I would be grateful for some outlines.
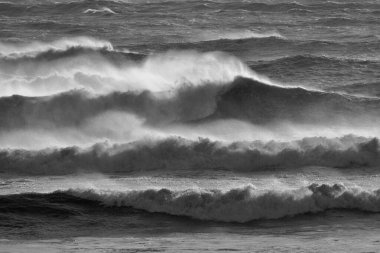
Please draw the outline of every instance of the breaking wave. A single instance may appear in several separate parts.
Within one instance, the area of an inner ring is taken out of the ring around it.
[[[41,175],[67,174],[81,172],[127,173],[157,171],[191,172],[213,170],[225,170],[239,172],[246,172],[263,171],[273,169],[295,169],[307,166],[318,166],[340,168],[376,167],[380,165],[380,153],[378,139],[350,136],[339,138],[330,139],[321,137],[307,138],[298,141],[284,142],[264,142],[260,141],[227,143],[212,141],[208,139],[201,139],[193,141],[177,137],[160,140],[144,140],[132,142],[125,144],[115,144],[101,143],[88,148],[69,147],[59,149],[49,148],[37,151],[25,150],[1,150],[0,155],[0,163],[3,173],[14,174]]]
[[[220,168],[235,171],[254,171],[269,168],[298,168],[304,166],[354,167],[378,165],[378,141],[375,137],[380,136],[378,128],[380,102],[378,98],[361,97],[295,87],[286,87],[273,83],[267,78],[256,73],[238,58],[222,52],[173,51],[146,56],[125,52],[114,48],[110,42],[83,37],[58,40],[50,43],[36,42],[29,44],[1,44],[0,73],[1,88],[0,95],[0,139],[3,149],[0,155],[1,168],[5,173],[46,174],[65,174],[81,171],[122,172],[166,169],[171,170],[212,170]],[[355,137],[351,144],[341,148],[313,145],[301,150],[280,142],[315,136],[338,137],[352,133],[365,139]],[[340,60],[321,57],[289,57],[286,62],[301,62],[310,61],[314,64],[328,63],[341,64]],[[272,152],[255,146],[272,139],[276,140],[276,148],[284,145],[289,147]],[[269,41],[287,40],[278,38],[264,38]],[[252,144],[243,145],[243,139]],[[94,143],[110,142],[106,145]]]
[[[255,186],[251,185],[224,191],[213,189],[191,189],[183,191],[175,191],[168,189],[158,189],[136,190],[121,192],[94,190],[85,190],[75,189],[45,194],[31,193],[15,195],[0,196],[0,213],[5,214],[10,212],[14,214],[25,213],[32,215],[50,215],[70,217],[84,215],[83,208],[95,209],[97,205],[103,205],[109,208],[125,208],[129,207],[152,213],[161,213],[178,216],[190,217],[195,219],[228,222],[246,222],[263,219],[275,219],[303,214],[318,213],[333,209],[356,210],[370,212],[380,212],[380,190],[367,190],[357,187],[347,187],[342,184],[312,184],[308,186],[290,190],[258,190]]]
[[[145,57],[138,54],[115,51],[110,43],[84,38],[70,40],[61,40],[48,44],[41,44],[31,45],[26,48],[18,47],[8,55],[19,54],[17,59],[12,58],[0,59],[0,78],[2,89],[0,96],[8,96],[16,94],[27,96],[44,96],[76,89],[83,89],[95,94],[104,94],[116,91],[146,90],[155,92],[170,91],[184,86],[199,85],[207,83],[222,84],[230,82],[237,76],[243,76],[261,80],[267,80],[257,74],[241,61],[233,56],[220,52],[214,52],[202,53],[194,51],[170,51]],[[0,45],[0,52],[7,52],[7,48],[2,50]],[[38,50],[38,54],[29,54]]]
[[[146,86],[146,91],[114,92],[99,96],[94,96],[90,93],[82,91],[73,91],[47,97],[30,97],[14,96],[0,98],[1,116],[0,129],[19,129],[25,127],[35,127],[47,125],[58,127],[71,126],[78,126],[90,118],[111,111],[115,111],[135,114],[147,124],[153,126],[160,124],[182,123],[195,125],[220,120],[234,119],[252,123],[258,125],[265,125],[284,122],[295,124],[314,124],[321,126],[334,123],[336,127],[345,126],[369,127],[375,125],[379,116],[380,100],[375,98],[358,97],[328,92],[314,91],[301,88],[290,88],[268,85],[252,79],[239,77],[229,83],[223,83],[233,77],[234,73],[229,74],[224,72],[224,76],[219,75],[228,65],[221,68],[219,73],[211,73],[205,72],[204,78],[216,78],[212,81],[203,83],[201,75],[196,76],[200,80],[192,80],[190,85],[181,85],[174,82],[162,83],[162,92],[150,91],[160,87]],[[171,73],[173,81],[181,75],[187,72]],[[175,90],[163,92],[173,84],[179,86]],[[99,92],[99,86],[92,85]],[[78,75],[78,79],[86,77]],[[193,86],[199,81],[199,86]],[[67,79],[62,78],[61,83]],[[161,74],[158,70],[155,74]]]

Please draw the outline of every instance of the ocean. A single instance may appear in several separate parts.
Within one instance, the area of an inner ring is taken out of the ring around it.
[[[235,0],[15,0],[0,2],[0,252],[380,252],[380,128],[380,2],[376,0]]]

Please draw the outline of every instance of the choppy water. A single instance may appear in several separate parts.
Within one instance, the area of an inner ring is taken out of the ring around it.
[[[365,252],[378,250],[380,200],[378,171],[380,164],[379,136],[380,106],[380,3],[375,0],[353,1],[300,0],[234,1],[86,1],[19,0],[0,3],[0,228],[0,250],[7,252],[75,251],[84,252],[183,252],[187,251],[296,252]]]

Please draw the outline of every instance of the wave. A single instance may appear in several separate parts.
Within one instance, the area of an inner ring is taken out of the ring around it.
[[[375,73],[380,66],[380,61],[373,60],[369,59],[362,59],[355,57],[350,58],[348,57],[334,57],[314,55],[304,54],[306,55],[297,55],[284,57],[269,61],[264,61],[252,62],[250,66],[253,69],[259,72],[271,73],[274,72],[290,72],[295,73],[299,72],[304,73],[304,69],[309,69],[318,68],[316,72],[319,73],[318,70],[330,69],[336,71],[347,71],[348,73],[354,71],[358,71],[358,73],[364,72],[364,70],[368,71],[372,71]]]
[[[293,9],[289,9],[287,12],[289,13],[301,15],[311,15],[309,14],[313,13],[313,11],[303,8],[291,8]]]
[[[182,124],[193,127],[222,120],[239,120],[261,126],[269,127],[273,125],[284,123],[294,124],[313,124],[320,127],[332,124],[337,128],[342,127],[354,127],[366,129],[377,124],[379,115],[380,100],[375,98],[358,97],[330,92],[315,91],[302,88],[273,86],[247,78],[238,77],[234,81],[222,85],[217,82],[201,83],[197,86],[192,85],[179,87],[175,90],[170,92],[137,91],[121,92],[114,92],[104,95],[94,96],[90,93],[82,91],[73,91],[46,97],[32,97],[14,96],[0,98],[1,117],[0,128],[1,132],[27,128],[39,128],[43,129],[69,127],[78,127],[92,118],[105,113],[115,111],[133,114],[142,119],[145,125],[156,127]],[[58,77],[53,75],[52,79],[56,82]],[[77,78],[85,78],[78,75]],[[67,83],[65,78],[62,82]]]
[[[372,53],[378,51],[378,40],[373,36],[356,37],[358,38],[351,41],[339,40],[341,41],[333,40],[301,39],[294,39],[280,35],[282,36],[255,37],[247,38],[225,39],[221,38],[216,40],[207,40],[195,42],[172,43],[156,45],[149,45],[150,48],[156,50],[162,50],[177,49],[181,50],[194,49],[202,51],[212,51],[216,50],[231,53],[239,57],[248,61],[266,59],[276,59],[281,57],[303,55],[311,54],[339,58],[343,58],[347,56],[338,52],[342,50],[351,52],[350,57],[354,59],[358,59],[378,61],[379,56]],[[141,50],[146,50],[143,46]]]
[[[59,44],[59,41],[50,45],[37,55],[20,57],[16,59],[0,59],[0,77],[2,81],[2,91],[0,95],[7,96],[15,94],[29,96],[40,96],[49,95],[74,89],[84,89],[94,94],[105,94],[117,91],[123,92],[127,91],[146,90],[158,92],[175,90],[184,86],[199,85],[207,83],[222,84],[230,82],[237,76],[244,76],[262,80],[263,79],[237,58],[222,52],[214,52],[202,53],[194,51],[169,51],[164,53],[151,55],[143,59],[143,55],[112,50],[112,45],[108,48],[101,47],[96,49],[83,47],[71,47],[61,51],[51,50],[52,45]]]
[[[219,35],[212,36],[211,38],[206,36],[203,40],[202,37],[194,42],[176,43],[171,43],[164,45],[160,45],[159,49],[163,50],[167,50],[167,48],[182,49],[180,50],[195,49],[205,51],[216,50],[226,52],[236,52],[239,48],[247,48],[251,47],[291,45],[293,42],[280,34],[275,32],[269,32],[261,34],[254,34],[257,36],[252,36],[251,31],[245,33],[239,34],[240,33],[230,35],[229,37],[228,33],[223,36]]]
[[[225,53],[215,52],[202,53],[194,51],[169,51],[165,53],[146,56],[138,53],[126,53],[124,49],[114,49],[110,42],[84,37],[57,40],[50,43],[36,42],[29,44],[10,43],[0,44],[0,53],[4,56],[0,58],[0,78],[2,85],[0,96],[8,96],[16,94],[27,96],[45,96],[76,89],[82,89],[95,94],[105,94],[117,91],[123,92],[134,90],[167,91],[176,89],[185,85],[201,85],[207,83],[228,83],[238,76],[243,76],[271,84],[270,80],[252,71],[248,66],[238,59]],[[294,67],[296,72],[299,65],[306,66],[312,65],[350,68],[353,64],[363,68],[369,67],[378,69],[378,63],[372,61],[344,60],[325,57],[305,56],[297,56],[278,60],[265,64],[256,64],[254,68],[268,70],[274,66],[275,70],[289,64]],[[235,43],[238,40],[219,40],[215,41],[201,42],[198,46],[203,50],[228,47],[230,51],[238,45],[247,46]],[[271,37],[269,38],[260,38],[265,42],[260,42],[255,39],[242,39],[241,44],[258,43],[267,48],[271,44],[286,43],[281,46],[293,48],[292,43],[280,38]],[[177,48],[185,48],[198,43],[181,44]],[[320,47],[310,42],[307,46]]]
[[[94,7],[109,5],[113,7],[118,6],[119,8],[124,6],[129,3],[125,1],[96,0],[97,1],[87,0],[63,1],[54,1],[36,0],[34,1],[15,1],[7,3],[0,3],[1,8],[0,12],[3,11],[6,16],[12,15],[13,16],[18,16],[28,11],[29,15],[30,14],[38,13],[42,8],[44,11],[56,14],[69,13],[81,13],[77,10],[93,8]]]
[[[17,5],[11,2],[1,2],[0,5],[0,14],[6,16],[18,16],[19,14],[24,12],[26,8],[22,5]]]
[[[57,14],[79,12],[77,10],[98,9],[102,6],[107,6],[112,9],[121,9],[131,7],[135,8],[141,5],[147,6],[146,10],[142,8],[142,11],[150,10],[153,8],[160,10],[177,9],[181,9],[200,12],[198,11],[221,10],[255,12],[280,12],[278,13],[291,12],[294,10],[307,12],[311,11],[315,12],[327,10],[342,10],[346,11],[368,9],[375,10],[379,8],[378,3],[344,3],[329,1],[322,3],[312,3],[302,4],[297,2],[285,3],[267,3],[240,1],[231,2],[221,1],[192,1],[188,2],[184,1],[147,1],[99,0],[95,1],[87,0],[82,1],[34,1],[30,5],[30,1],[7,3],[1,3],[0,13],[2,10],[5,15],[17,16],[26,11],[37,14],[42,8],[49,12]]]
[[[240,10],[253,11],[274,12],[285,12],[294,9],[307,9],[307,6],[299,3],[294,2],[290,3],[271,3],[249,2],[232,2],[230,3],[220,3],[224,8],[228,8],[230,10]]]
[[[324,18],[318,19],[315,23],[315,24],[331,26],[342,26],[346,25],[347,26],[354,25],[358,25],[358,23],[362,23],[363,21],[357,19],[340,17],[327,17],[329,18]]]
[[[365,83],[369,84],[375,81],[377,71],[380,67],[380,62],[376,59],[359,59],[362,57],[337,57],[313,55],[306,54],[304,55],[299,55],[283,57],[274,60],[251,62],[250,67],[257,72],[275,79],[280,79],[284,82],[290,84],[294,83],[295,84],[302,83],[303,86],[308,87],[306,86],[322,89],[326,91],[339,91],[339,87],[343,87],[355,82],[362,82],[364,87]],[[352,91],[352,93],[347,90],[346,94],[360,94]],[[368,96],[373,97],[373,95],[366,93]],[[330,88],[336,85],[336,89]],[[363,93],[359,95],[364,95]]]
[[[57,30],[70,33],[72,31],[84,30],[87,29],[85,25],[84,24],[76,23],[77,24],[62,23],[58,21],[45,20],[41,19],[43,20],[38,20],[32,21],[25,23],[22,25],[28,28],[42,30],[40,29],[47,30]],[[6,36],[9,37],[13,37],[11,36]]]
[[[229,3],[227,2],[203,1],[192,1],[188,2],[184,1],[136,1],[114,0],[99,0],[95,1],[87,0],[83,0],[79,1],[34,1],[32,6],[31,11],[37,11],[38,8],[44,7],[50,11],[54,11],[59,13],[73,11],[86,8],[86,7],[90,8],[94,6],[118,6],[119,8],[126,7],[133,5],[134,6],[143,4],[145,6],[152,8],[162,9],[175,8],[180,8],[199,11],[212,9],[213,10],[219,9],[240,10],[240,9],[252,11],[263,11],[278,12],[296,8],[305,8],[305,6],[297,3],[289,3],[268,4],[264,3],[234,2]],[[26,8],[29,4],[21,3],[7,3],[8,11],[10,10],[10,7],[16,6]]]
[[[350,84],[342,86],[332,87],[328,90],[330,91],[335,92],[341,92],[350,94],[354,94],[361,95],[369,97],[380,97],[380,82],[375,82],[371,83],[358,83]]]
[[[370,9],[377,9],[380,7],[378,3],[370,2],[364,2],[366,1],[360,2],[347,2],[331,1],[327,1],[323,3],[317,3],[310,5],[311,8],[323,10],[328,10],[337,9],[342,10],[340,9],[349,10],[357,10],[369,8]]]
[[[33,63],[34,64],[43,64],[47,62],[52,62],[62,60],[66,60],[72,58],[90,58],[95,56],[99,56],[103,57],[110,62],[115,65],[119,66],[126,62],[131,61],[140,62],[146,55],[131,51],[127,49],[115,50],[111,50],[108,48],[103,48],[79,47],[73,46],[75,47],[69,47],[64,50],[59,50],[49,49],[46,51],[39,52],[34,55],[20,55],[17,57],[8,57],[0,58],[0,63],[3,68],[8,68],[10,72],[14,68],[20,68],[21,66]]]
[[[273,86],[246,78],[238,77],[233,82],[222,85],[218,82],[202,83],[198,86],[191,85],[180,87],[171,92],[134,91],[126,92],[112,92],[106,95],[94,96],[90,93],[82,91],[73,91],[47,97],[32,97],[14,96],[0,98],[1,117],[0,130],[5,130],[41,127],[68,127],[79,126],[91,118],[106,112],[115,111],[130,113],[134,114],[143,119],[146,124],[152,126],[167,125],[179,123],[196,125],[214,121],[231,119],[240,120],[258,125],[266,126],[277,123],[286,122],[294,124],[314,124],[320,126],[333,124],[337,127],[351,126],[364,127],[374,126],[379,116],[380,99],[358,97],[329,92],[315,91],[299,88]],[[52,80],[57,81],[58,77],[53,75]],[[65,78],[62,83],[67,83]],[[77,78],[85,78],[78,75]]]
[[[224,31],[214,31],[210,30],[208,31],[200,34],[198,40],[199,42],[204,41],[208,41],[229,40],[236,40],[251,39],[272,38],[272,37],[276,38],[280,38],[286,40],[284,36],[279,33],[275,31],[269,32],[256,31],[248,30]],[[197,41],[193,41],[191,42],[195,42]]]
[[[368,59],[362,59],[354,57],[353,58],[345,57],[333,57],[317,55],[303,54],[305,55],[299,55],[289,56],[277,59],[265,64],[269,64],[296,65],[300,66],[305,65],[309,66],[312,65],[336,65],[357,64],[375,64],[379,62]]]
[[[107,7],[103,7],[99,9],[88,9],[83,12],[85,14],[95,14],[99,13],[106,14],[116,14],[116,12],[115,12],[109,8]]]
[[[378,114],[376,109],[380,104],[380,100],[376,99],[361,98],[352,96],[344,96],[339,94],[319,91],[314,91],[301,88],[289,88],[267,85],[250,79],[242,78],[237,78],[232,84],[218,99],[215,113],[210,118],[212,119],[219,118],[232,118],[246,120],[254,123],[261,124],[285,120],[292,122],[312,122],[316,123],[321,122],[329,122],[338,124],[344,122],[355,122],[361,114],[365,117],[378,118]]]
[[[65,191],[59,191],[47,194],[30,193],[24,194],[0,196],[0,213],[26,214],[33,215],[78,216],[82,215],[83,209],[93,208],[103,205],[109,208],[130,207],[152,213],[163,213],[171,215],[190,217],[195,219],[228,222],[246,222],[263,219],[275,219],[303,214],[318,213],[333,209],[356,210],[370,212],[380,212],[380,190],[367,190],[357,187],[347,187],[342,184],[312,184],[308,186],[291,190],[259,190],[253,185],[232,189],[226,191],[214,189],[206,190],[195,190],[175,191],[168,189],[133,190],[122,192],[74,189]]]
[[[291,169],[295,170],[307,166],[316,166],[340,168],[350,168],[375,167],[380,165],[380,155],[378,139],[374,139],[352,136],[346,136],[341,138],[334,138],[330,139],[321,137],[307,138],[298,141],[284,142],[264,142],[260,141],[227,143],[212,141],[208,139],[200,139],[196,141],[187,140],[179,137],[175,137],[163,139],[149,139],[120,144],[99,143],[89,148],[70,147],[58,149],[50,148],[36,151],[26,150],[1,150],[0,155],[0,163],[3,173],[12,174],[41,175],[62,175],[80,172],[131,173],[153,171],[193,172],[223,170],[238,172],[247,172],[262,171],[274,169]]]
[[[209,84],[196,87],[191,86],[178,89],[175,94],[170,94],[166,96],[148,91],[138,92],[118,92],[95,97],[86,92],[80,91],[73,91],[48,97],[33,97],[13,96],[0,98],[0,113],[2,120],[0,123],[0,129],[17,129],[27,127],[33,128],[34,127],[53,126],[58,127],[73,126],[77,126],[92,117],[108,111],[121,111],[133,113],[145,119],[147,123],[151,124],[177,122],[184,122],[201,119],[213,113],[215,106],[215,98],[217,94],[223,86],[216,84]],[[52,81],[57,82],[58,76],[53,76],[45,81],[51,85]],[[63,78],[62,82],[66,84],[66,79]]]
[[[113,50],[113,46],[110,42],[82,36],[82,37],[63,38],[55,41],[49,42],[35,41],[27,43],[18,43],[0,42],[0,57],[10,57],[12,58],[28,56],[35,56],[40,53],[49,51],[53,50],[58,51],[64,51],[74,47],[88,48],[97,49],[102,49]]]

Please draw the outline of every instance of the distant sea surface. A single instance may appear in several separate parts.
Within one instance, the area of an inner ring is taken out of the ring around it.
[[[376,0],[302,0],[296,1],[278,0],[197,1],[133,0],[110,1],[16,0],[0,2],[0,252],[377,252],[380,248],[380,128],[380,2]]]

